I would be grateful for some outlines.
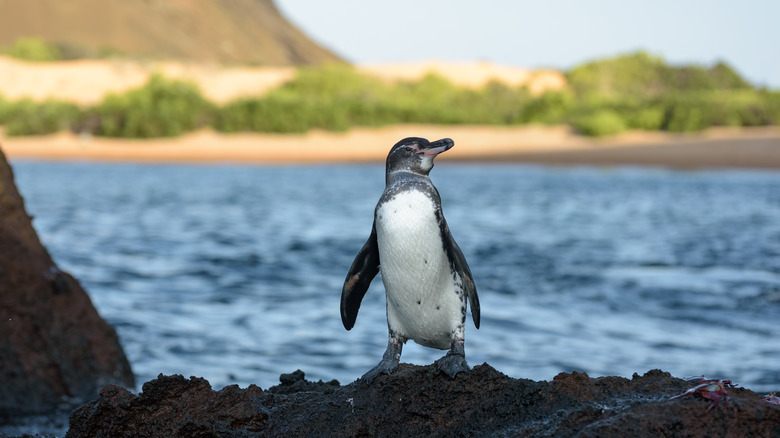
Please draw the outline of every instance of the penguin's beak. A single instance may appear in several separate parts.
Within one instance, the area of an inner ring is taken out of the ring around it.
[[[439,154],[448,150],[454,146],[453,140],[449,138],[445,138],[430,143],[425,147],[420,149],[419,153],[423,154],[427,157],[433,158]]]

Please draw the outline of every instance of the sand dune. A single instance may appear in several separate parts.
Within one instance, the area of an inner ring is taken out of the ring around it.
[[[118,60],[82,60],[62,62],[38,63],[24,62],[0,56],[0,95],[10,100],[29,98],[40,101],[51,98],[87,105],[98,103],[109,93],[119,93],[142,86],[152,74],[159,73],[170,78],[191,80],[198,84],[206,98],[216,103],[223,103],[242,96],[258,96],[294,77],[295,67],[265,67],[261,68],[235,67],[230,68],[204,64],[190,64],[178,62],[154,62],[146,63]]]
[[[86,60],[40,63],[24,62],[0,55],[0,95],[11,100],[29,98],[40,101],[49,98],[59,99],[86,105],[98,103],[109,93],[119,93],[142,86],[152,74],[159,73],[171,78],[191,80],[198,84],[205,97],[214,102],[220,104],[245,96],[259,96],[293,78],[296,72],[295,67],[235,67],[167,61],[146,63],[124,60]],[[565,86],[563,75],[555,71],[537,71],[488,63],[448,63],[439,61],[418,63],[373,64],[357,67],[360,71],[388,80],[417,80],[429,73],[440,75],[461,86],[480,87],[495,79],[511,86],[527,85],[533,94],[549,89],[559,89]]]
[[[562,73],[554,70],[531,70],[519,67],[501,65],[488,62],[462,63],[439,61],[425,61],[405,63],[385,63],[363,64],[359,66],[360,70],[386,80],[393,81],[403,80],[410,81],[418,80],[428,74],[435,74],[443,77],[457,85],[474,88],[482,87],[491,81],[497,81],[513,87],[527,86],[532,94],[537,95],[547,90],[560,90],[566,86],[566,82]]]

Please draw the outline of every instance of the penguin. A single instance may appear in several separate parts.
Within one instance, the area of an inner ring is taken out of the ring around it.
[[[437,367],[451,378],[460,372],[468,371],[464,347],[467,299],[470,305],[475,328],[480,326],[480,309],[476,286],[464,255],[452,236],[442,212],[440,196],[429,176],[435,156],[453,147],[454,142],[448,138],[430,142],[424,138],[410,137],[397,142],[391,149],[386,160],[386,187],[375,208],[372,229],[367,241],[358,253],[348,272],[343,286],[340,306],[342,322],[346,330],[351,330],[355,323],[361,302],[375,276],[380,273],[386,292],[386,309],[389,337],[387,348],[381,362],[360,378],[369,384],[381,374],[390,374],[398,367],[403,345],[410,339],[423,346],[450,351],[436,362]]]

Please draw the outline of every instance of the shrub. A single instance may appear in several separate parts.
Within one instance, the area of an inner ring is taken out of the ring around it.
[[[666,66],[662,58],[641,51],[636,53],[598,60],[582,64],[567,72],[566,76],[569,84],[578,96],[585,96],[592,93],[604,96],[631,96],[642,95],[663,89]]]
[[[626,123],[618,113],[612,110],[606,109],[602,109],[590,114],[575,118],[572,124],[577,131],[588,136],[603,136],[616,134],[625,131],[627,127]]]
[[[429,123],[438,124],[463,123],[464,118],[468,117],[465,113],[465,109],[459,101],[469,99],[466,95],[468,90],[456,88],[452,83],[438,75],[428,74],[420,80],[415,82],[402,82],[396,85],[392,98],[388,100],[388,104],[393,110],[399,122],[410,123]]]
[[[311,128],[311,113],[314,109],[306,100],[281,96],[267,98],[240,99],[225,106],[215,115],[214,124],[215,129],[225,132],[237,132],[246,131],[284,133],[303,133]]]
[[[518,124],[523,122],[523,115],[526,107],[532,100],[530,93],[526,87],[518,88],[512,88],[502,83],[495,81],[490,81],[480,92],[481,104],[475,110],[477,113],[475,119],[482,123],[503,124]]]
[[[732,117],[740,126],[758,126],[776,124],[778,120],[777,115],[778,107],[773,105],[771,94],[765,91],[741,90],[722,93],[728,96],[724,103],[728,105],[727,108]]]
[[[735,90],[740,89],[754,89],[752,85],[739,75],[739,73],[726,63],[722,61],[718,61],[714,66],[710,68],[710,74],[714,81],[718,84],[718,88]]]
[[[295,78],[261,98],[241,99],[230,103],[221,108],[215,117],[214,124],[215,129],[226,132],[248,131],[285,133],[306,131],[313,128],[342,131],[356,125],[368,125],[373,126],[395,122],[396,110],[390,102],[391,87],[378,79],[361,74],[349,66],[335,64],[316,68],[309,67],[301,69]]]
[[[665,113],[663,108],[657,105],[649,104],[648,106],[634,110],[625,114],[626,123],[628,128],[652,131],[661,129],[664,123]]]
[[[75,105],[70,103],[51,100],[43,102],[35,102],[29,99],[25,99],[14,103],[0,103],[0,123],[5,124],[5,133],[9,136],[34,135],[41,135],[53,133],[67,129],[82,116],[81,110]]]
[[[780,90],[775,91],[765,91],[762,93],[764,97],[764,101],[766,102],[768,117],[770,124],[780,125]]]
[[[10,113],[11,103],[5,99],[1,94],[0,96],[0,125],[4,124],[6,116]]]
[[[312,98],[343,99],[358,96],[366,97],[383,91],[387,86],[384,82],[374,77],[362,74],[352,67],[344,64],[329,64],[319,67],[303,67],[299,69],[297,74],[292,80],[285,83],[275,91],[286,93],[291,93]]]
[[[213,106],[202,97],[196,85],[190,82],[167,79],[159,75],[153,75],[145,86],[121,95],[111,94],[90,113],[100,121],[95,134],[112,137],[144,138],[174,136],[191,131],[208,124],[213,112]]]
[[[388,113],[388,103],[392,95],[393,87],[377,78],[360,73],[351,66],[340,64],[332,64],[319,67],[308,67],[300,69],[296,78],[268,94],[265,98],[272,103],[279,104],[281,111],[292,110],[281,115],[303,118],[302,122],[312,128],[335,130],[345,130],[354,125],[381,125],[393,121],[393,115]]]
[[[687,132],[700,131],[707,127],[703,116],[703,112],[701,108],[680,105],[680,106],[673,107],[668,116],[666,124],[666,130],[673,132]]]
[[[689,93],[667,96],[660,100],[666,109],[665,120],[663,129],[674,132],[685,132],[701,130],[711,126],[758,126],[776,123],[771,100],[768,93],[751,90],[718,90],[720,91]]]
[[[22,37],[17,39],[8,51],[9,56],[28,61],[53,61],[61,59],[61,53],[57,46],[52,44],[47,43],[44,39],[36,37]]]
[[[574,108],[575,104],[574,98],[570,93],[563,91],[547,91],[535,99],[531,100],[525,108],[523,118],[523,122],[555,123],[561,123]]]
[[[724,62],[719,62],[710,68],[697,65],[689,65],[678,67],[666,67],[666,73],[668,85],[666,90],[689,91],[741,90],[750,89],[753,87],[739,75],[734,69]]]
[[[331,130],[346,130],[353,126],[377,126],[394,123],[484,123],[501,124],[522,122],[523,107],[529,100],[527,90],[514,90],[498,83],[490,84],[481,90],[460,88],[440,76],[429,75],[418,81],[389,84],[362,74],[347,66],[335,65],[323,67],[302,69],[296,78],[260,99],[244,99],[228,104],[220,110],[215,119],[215,129],[230,132],[246,130],[265,132],[302,132],[312,128]]]
[[[641,52],[593,61],[575,67],[566,74],[569,84],[578,96],[586,96],[592,94],[618,98],[637,96],[653,97],[674,92],[679,92],[752,89],[751,85],[726,63],[720,61],[711,67],[696,65],[673,66],[665,63],[664,59]]]

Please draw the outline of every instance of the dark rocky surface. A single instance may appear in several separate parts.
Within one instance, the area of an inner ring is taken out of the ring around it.
[[[109,382],[134,387],[133,374],[113,328],[100,317],[87,294],[76,279],[58,268],[40,241],[25,210],[23,200],[15,186],[13,173],[4,156],[0,150],[0,425],[15,420],[24,415],[50,413],[70,404],[80,404],[95,397],[101,387]]]
[[[741,436],[780,436],[780,407],[760,401],[761,396],[747,389],[728,388],[729,399],[706,413],[709,401],[699,397],[672,398],[695,385],[658,370],[631,378],[613,377],[592,378],[583,373],[560,373],[551,382],[509,378],[485,363],[451,380],[432,366],[401,365],[392,376],[380,376],[370,387],[359,381],[341,387],[337,382],[308,382],[301,371],[281,376],[282,384],[264,391],[254,385],[244,389],[232,385],[215,392],[203,378],[162,375],[146,384],[137,396],[117,386],[106,386],[96,401],[84,405],[72,414],[67,437],[162,436],[286,436],[525,436],[536,437],[569,436],[596,437],[657,436],[714,437]]]

